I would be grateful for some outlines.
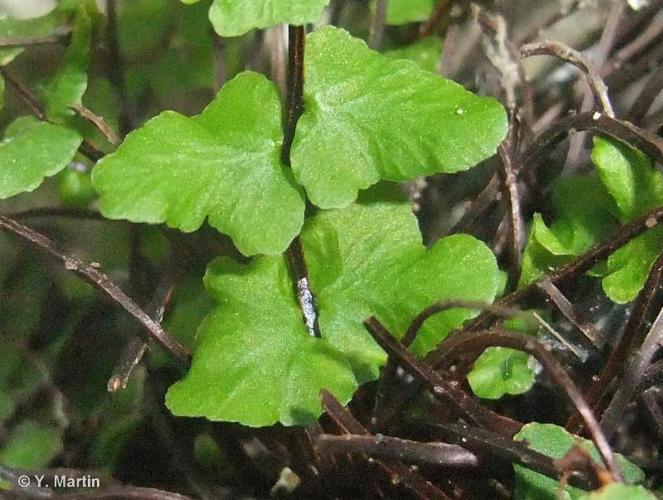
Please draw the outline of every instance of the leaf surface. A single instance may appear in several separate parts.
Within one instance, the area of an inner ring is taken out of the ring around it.
[[[531,388],[535,380],[535,373],[530,367],[530,357],[526,352],[500,347],[490,347],[483,352],[474,363],[472,371],[468,375],[467,379],[473,392],[479,397],[487,399],[498,399],[507,394],[515,395],[525,393]]]
[[[527,424],[514,436],[514,440],[527,442],[528,447],[556,459],[562,458],[574,445],[579,444],[589,453],[597,464],[601,463],[599,454],[592,442],[569,433],[561,427],[551,424],[534,423]],[[533,471],[521,465],[514,465],[516,481],[514,496],[517,500],[555,500],[560,486],[558,481]],[[638,483],[644,481],[644,474],[640,468],[630,462],[622,454],[615,454],[615,459],[625,481],[630,484]],[[568,499],[582,498],[586,493],[578,488],[567,486],[562,494],[561,498]]]
[[[374,202],[362,205],[356,204],[344,209],[319,213],[307,221],[301,238],[309,269],[311,290],[316,295],[322,339],[314,338],[308,334],[283,257],[257,257],[245,266],[225,258],[217,259],[207,268],[206,285],[220,304],[204,321],[199,330],[192,366],[186,377],[169,389],[166,403],[174,414],[240,422],[252,426],[270,425],[278,421],[287,425],[311,424],[320,414],[319,391],[325,387],[344,403],[350,399],[358,384],[377,377],[379,367],[385,363],[385,355],[364,329],[361,321],[376,313],[399,337],[418,312],[435,301],[451,298],[492,301],[500,279],[494,256],[483,243],[467,235],[457,235],[440,240],[428,251],[422,244],[416,221],[407,203]],[[424,353],[437,343],[452,329],[477,312],[464,310],[452,310],[432,317],[424,326],[413,347],[416,352]]]
[[[365,42],[340,29],[324,26],[308,36],[306,61],[305,110],[299,121],[291,155],[293,171],[298,182],[304,186],[311,201],[321,208],[337,208],[346,206],[356,199],[358,191],[367,188],[381,180],[406,181],[424,175],[465,170],[494,154],[507,131],[506,112],[495,99],[476,96],[455,83],[424,70],[412,61],[391,59],[368,48]]]
[[[301,25],[317,21],[321,15],[324,8],[330,0],[244,0],[240,1],[232,0],[214,0],[209,12],[209,18],[217,34],[223,37],[233,37],[241,35],[253,29],[261,29],[283,23]],[[197,3],[198,0],[181,0],[187,4]]]
[[[408,59],[418,64],[421,68],[431,72],[437,72],[437,65],[440,61],[442,53],[442,40],[435,35],[430,37],[424,38],[404,47],[389,50],[385,52],[385,56],[396,59]]]
[[[100,195],[101,210],[106,217],[127,219],[136,222],[161,223],[189,232],[198,229],[207,216],[212,226],[231,237],[238,248],[246,255],[261,253],[276,254],[283,252],[298,233],[303,222],[304,208],[303,197],[280,161],[281,131],[279,98],[275,86],[260,74],[245,72],[226,84],[212,102],[200,115],[190,118],[174,112],[166,111],[129,135],[116,152],[103,158],[93,170],[93,185]]]
[[[92,37],[92,19],[84,4],[80,4],[76,10],[76,15],[73,33],[62,64],[55,78],[51,80],[45,90],[46,112],[49,120],[61,123],[69,117],[74,115],[74,111],[69,107],[81,104],[83,95],[87,89],[88,81],[87,73],[90,55],[90,48]]]
[[[427,20],[436,4],[438,0],[389,0],[387,14],[387,24],[392,25],[400,25],[415,22],[419,22]]]
[[[613,139],[595,137],[592,159],[598,171],[598,178],[594,175],[576,176],[565,179],[553,190],[553,207],[557,216],[549,227],[539,215],[535,215],[531,233],[523,258],[522,284],[530,283],[557,266],[584,252],[594,245],[606,239],[619,223],[625,223],[640,215],[647,210],[663,205],[663,176],[645,155]],[[640,291],[663,244],[663,229],[656,227],[635,238],[612,254],[603,266],[594,269],[592,274],[602,276],[602,287],[612,302],[627,303],[633,300]]]
[[[21,117],[14,121],[6,131],[4,140],[0,144],[0,199],[5,199],[20,193],[34,190],[39,186],[45,177],[51,176],[64,169],[74,156],[82,141],[78,133],[63,126],[41,122],[32,117]]]

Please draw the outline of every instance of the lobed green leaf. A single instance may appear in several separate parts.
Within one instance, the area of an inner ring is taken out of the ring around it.
[[[20,193],[34,190],[40,185],[45,177],[51,176],[64,169],[74,156],[82,141],[78,133],[63,126],[39,121],[32,117],[21,117],[14,121],[6,131],[4,140],[0,144],[0,199],[5,199]]]
[[[199,331],[192,366],[186,377],[169,389],[166,402],[173,414],[239,422],[253,426],[270,425],[278,421],[286,425],[308,425],[320,415],[319,391],[327,388],[343,403],[348,401],[359,383],[377,378],[379,367],[387,361],[385,355],[364,329],[361,321],[375,313],[400,337],[419,310],[439,300],[455,298],[491,302],[498,288],[499,274],[494,256],[483,243],[467,235],[456,235],[440,240],[428,251],[422,244],[416,221],[407,204],[375,200],[370,203],[352,205],[344,209],[318,213],[306,222],[301,238],[310,274],[310,286],[317,299],[321,339],[311,337],[307,331],[283,257],[257,257],[248,265],[238,264],[227,258],[217,259],[207,268],[206,285],[220,304],[203,322]],[[413,346],[414,351],[422,355],[476,312],[458,309],[438,314],[427,320]]]
[[[301,25],[317,21],[321,15],[324,8],[330,0],[244,0],[240,2],[233,0],[214,0],[209,12],[209,18],[217,34],[224,37],[232,37],[239,36],[253,29],[261,29],[283,23]],[[187,4],[197,3],[198,0],[181,0]]]
[[[203,112],[192,118],[168,111],[151,120],[142,128],[129,134],[117,151],[103,158],[93,170],[93,185],[100,195],[100,208],[105,217],[127,219],[135,222],[166,223],[185,232],[197,230],[208,216],[211,225],[231,237],[240,251],[247,255],[260,253],[277,254],[283,252],[302,227],[305,201],[279,159],[282,138],[279,99],[276,87],[263,76],[256,73],[246,72],[229,81]]]
[[[356,199],[359,190],[366,189],[380,180],[405,181],[424,175],[465,170],[494,154],[507,131],[507,121],[504,109],[495,99],[475,96],[459,85],[422,69],[411,61],[391,59],[368,48],[364,41],[353,37],[343,30],[326,25],[308,36],[306,61],[305,110],[299,121],[291,155],[293,172],[313,203],[322,208],[336,208],[346,206]]]

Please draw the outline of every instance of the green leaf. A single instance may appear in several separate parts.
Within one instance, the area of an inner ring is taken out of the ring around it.
[[[658,498],[654,494],[642,486],[638,485],[628,485],[621,483],[612,483],[596,491],[595,491],[584,497],[588,500],[655,500]]]
[[[165,402],[173,413],[180,416],[204,416],[212,420],[237,421],[250,426],[266,426],[279,421],[286,425],[313,422],[320,412],[319,392],[324,388],[330,390],[346,403],[357,386],[350,366],[345,358],[331,347],[328,341],[312,338],[305,328],[283,257],[258,257],[247,266],[240,265],[227,258],[216,259],[208,268],[206,284],[222,306],[206,318],[199,330],[195,355],[188,375],[169,389]]]
[[[437,65],[440,61],[442,53],[442,41],[439,37],[431,36],[417,41],[407,46],[386,51],[384,54],[388,57],[396,59],[408,59],[418,64],[421,68],[434,73],[437,73]]]
[[[76,17],[71,40],[66,52],[64,61],[56,76],[45,89],[45,96],[46,110],[49,120],[61,123],[74,114],[70,107],[76,105],[80,105],[88,83],[87,71],[89,63],[92,34],[92,19],[84,4],[80,4],[76,10]]]
[[[506,112],[495,99],[475,96],[459,85],[424,70],[411,61],[391,59],[368,48],[365,42],[340,29],[325,26],[308,36],[306,61],[305,110],[299,121],[291,155],[293,171],[297,180],[304,186],[311,201],[323,209],[347,206],[356,198],[359,190],[366,189],[380,180],[405,181],[424,175],[464,170],[494,154],[507,131]]]
[[[492,347],[485,350],[474,363],[472,371],[468,374],[467,378],[471,388],[478,397],[488,399],[498,399],[507,394],[515,395],[527,392],[535,382],[535,374],[530,365],[530,355],[521,351],[499,347]]]
[[[598,170],[603,184],[614,199],[623,221],[627,221],[639,215],[648,209],[663,204],[663,174],[654,168],[653,163],[642,153],[624,144],[609,138],[595,137],[592,153],[592,159]]]
[[[523,268],[520,285],[532,282],[555,267],[568,261],[609,236],[619,222],[628,222],[647,210],[663,204],[663,175],[655,169],[653,163],[641,153],[615,140],[597,137],[594,141],[592,159],[599,173],[600,185],[594,175],[570,177],[559,183],[553,191],[553,207],[558,216],[548,228],[539,215],[535,215],[530,236],[523,258]],[[638,295],[663,244],[663,230],[655,228],[635,238],[612,254],[602,269],[596,268],[591,272],[603,276],[602,285],[607,296],[615,303],[628,303]]]
[[[16,426],[12,431],[5,446],[0,451],[0,463],[6,466],[16,468],[34,469],[46,467],[51,461],[62,449],[62,431],[53,427],[48,427],[31,420],[25,420]]]
[[[436,301],[452,298],[493,301],[499,279],[495,258],[484,244],[467,235],[455,235],[439,241],[428,251],[422,245],[417,223],[407,203],[375,202],[364,205],[353,205],[344,209],[319,213],[307,221],[301,237],[310,275],[310,286],[317,299],[321,339],[311,337],[307,331],[283,257],[258,257],[245,266],[223,257],[210,264],[204,281],[220,305],[204,321],[199,329],[192,367],[185,378],[170,388],[165,402],[174,414],[184,416],[203,416],[209,419],[236,421],[253,426],[271,425],[277,421],[287,425],[312,423],[320,414],[319,391],[327,388],[343,403],[348,401],[359,383],[376,378],[386,356],[362,327],[362,320],[375,313],[400,337],[417,312]],[[458,309],[438,314],[427,321],[413,346],[416,353],[424,353],[439,342],[449,331],[477,312]]]
[[[387,24],[392,25],[400,25],[415,22],[420,22],[428,19],[438,0],[389,0],[388,4],[387,19]]]
[[[240,2],[229,0],[214,0],[209,12],[209,18],[216,32],[222,37],[232,37],[241,35],[253,29],[261,29],[283,23],[301,25],[317,21],[320,17],[324,8],[330,0],[244,0]],[[181,0],[185,3],[192,4],[198,0]]]
[[[514,440],[527,442],[528,447],[556,459],[562,458],[574,445],[578,444],[587,450],[597,464],[601,464],[598,452],[592,442],[578,437],[569,433],[561,427],[551,424],[534,423],[527,424],[514,436]],[[558,481],[533,471],[521,465],[514,465],[516,481],[514,497],[518,500],[555,500],[560,486]],[[620,454],[615,454],[617,464],[626,482],[630,484],[638,483],[644,481],[644,474],[640,468],[630,462]],[[577,488],[566,486],[562,498],[567,499],[574,499],[581,498],[587,493]]]
[[[207,216],[212,226],[229,235],[243,254],[250,255],[258,253],[275,254],[283,252],[302,227],[305,201],[280,161],[280,147],[282,142],[280,103],[276,88],[264,76],[246,71],[226,84],[202,114],[189,118],[169,110],[151,120],[142,128],[129,134],[117,151],[103,158],[93,170],[93,185],[100,195],[100,207],[103,214],[110,218],[152,223],[167,222],[169,226],[188,232],[198,229]]]
[[[23,20],[8,16],[6,13],[0,12],[0,37],[12,38],[23,37],[40,37],[49,35],[54,31],[61,21],[61,17],[56,9],[48,15],[36,18]],[[6,47],[0,49],[0,66],[6,65],[26,49],[23,47]]]
[[[81,137],[75,132],[62,126],[41,122],[31,117],[22,117],[13,122],[7,130],[4,141],[0,144],[0,199],[5,199],[20,193],[34,190],[39,186],[45,177],[53,175],[65,168],[74,156],[82,141]]]
[[[654,262],[663,249],[663,227],[657,227],[635,238],[609,256],[607,263],[607,270],[602,281],[603,290],[613,302],[624,304],[630,302],[635,299],[641,290],[648,276]]]

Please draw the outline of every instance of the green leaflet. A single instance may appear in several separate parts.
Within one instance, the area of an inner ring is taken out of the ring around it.
[[[597,463],[601,463],[598,452],[591,441],[577,437],[569,433],[561,427],[551,424],[531,423],[525,425],[513,438],[518,441],[526,441],[529,448],[543,453],[550,457],[557,459],[561,458],[577,443],[587,451]],[[514,496],[515,500],[556,500],[560,482],[519,465],[514,465],[516,482]],[[626,482],[630,484],[638,483],[644,481],[644,473],[620,454],[615,454],[617,464]],[[567,485],[561,498],[568,500],[583,498],[587,495],[585,491]]]
[[[425,21],[430,15],[438,0],[389,0],[388,4],[387,19],[387,24],[392,25],[400,25],[415,22]]]
[[[232,37],[241,35],[253,29],[260,29],[283,23],[301,25],[317,21],[329,0],[244,0],[240,2],[235,0],[214,0],[209,12],[209,18],[216,32],[222,37]],[[196,3],[200,0],[182,0],[183,3],[190,4]]]
[[[260,74],[245,72],[226,84],[216,97],[201,114],[191,118],[167,111],[149,121],[144,127],[130,134],[116,152],[103,158],[93,170],[93,185],[100,195],[100,208],[106,217],[127,219],[135,222],[166,223],[185,232],[195,231],[208,216],[211,225],[231,237],[238,248],[247,256],[258,253],[275,254],[283,252],[300,230],[304,213],[304,200],[280,161],[280,147],[282,139],[279,98],[275,86]]]
[[[436,36],[431,36],[417,41],[407,46],[389,50],[384,53],[387,57],[398,59],[408,59],[418,64],[421,68],[434,73],[437,71],[437,65],[440,61],[442,53],[442,40]]]
[[[620,483],[612,483],[596,491],[591,493],[585,497],[588,500],[655,500],[658,498],[654,494],[642,486],[638,485],[627,485]]]
[[[663,204],[663,176],[643,154],[615,140],[596,137],[592,157],[599,175],[576,176],[563,180],[553,191],[553,207],[558,216],[550,226],[546,225],[540,215],[535,215],[530,237],[524,253],[521,285],[532,282],[555,267],[570,260],[609,236],[619,222],[628,222],[647,210]],[[602,287],[612,301],[619,303],[628,303],[637,296],[663,243],[663,230],[656,228],[635,238],[610,256],[603,269],[596,268],[593,272],[603,276]]]
[[[319,213],[306,222],[301,237],[309,270],[311,288],[317,299],[322,339],[312,338],[306,330],[283,257],[256,257],[249,265],[240,265],[225,257],[210,263],[205,282],[220,305],[203,322],[199,330],[192,367],[185,378],[170,388],[166,403],[174,415],[203,416],[212,420],[230,420],[253,426],[270,425],[278,421],[286,425],[309,424],[320,415],[319,391],[325,387],[344,403],[348,401],[359,383],[376,378],[386,356],[363,328],[361,321],[376,313],[396,335],[402,335],[409,323],[420,310],[436,301],[452,298],[493,301],[500,278],[494,256],[483,243],[467,235],[456,235],[441,240],[428,250],[423,247],[416,221],[407,203],[376,202],[363,205],[356,204],[344,209]],[[452,310],[436,315],[426,322],[413,347],[416,353],[424,354],[451,330],[476,313],[464,310]]]
[[[535,375],[529,364],[530,356],[524,352],[501,347],[492,347],[485,350],[474,363],[472,371],[468,374],[467,378],[472,390],[477,396],[487,399],[498,399],[507,394],[517,395],[527,392],[532,386],[535,380]]]
[[[495,99],[475,96],[459,85],[424,70],[411,61],[390,59],[369,49],[365,43],[342,30],[326,26],[308,36],[306,62],[305,111],[299,121],[291,155],[293,171],[297,180],[304,186],[311,201],[323,209],[347,206],[356,198],[359,190],[365,189],[381,180],[406,181],[422,175],[465,170],[493,154],[508,130],[505,111]]]
[[[13,429],[5,445],[0,451],[0,463],[8,467],[30,469],[45,468],[50,462],[62,449],[62,431],[56,428],[43,425],[31,420],[24,420]]]
[[[74,115],[74,111],[69,107],[76,105],[80,105],[88,83],[87,72],[89,61],[92,36],[92,17],[82,2],[76,9],[76,15],[72,37],[66,52],[64,61],[54,79],[50,81],[45,90],[46,113],[50,121],[62,123],[68,118]]]
[[[0,143],[0,199],[5,199],[20,193],[34,190],[39,186],[45,177],[53,175],[65,168],[74,156],[82,141],[78,133],[62,126],[41,122],[31,117],[21,117],[14,121],[6,131],[4,141]]]
[[[5,13],[0,12],[0,37],[14,38],[21,37],[39,37],[51,34],[61,22],[61,15],[57,9],[47,15],[32,19],[23,20],[10,17]],[[25,47],[6,47],[0,49],[0,66],[7,64],[25,50]]]

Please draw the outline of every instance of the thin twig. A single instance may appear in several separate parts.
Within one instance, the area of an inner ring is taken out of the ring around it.
[[[520,51],[522,59],[537,55],[547,55],[557,57],[579,68],[586,76],[589,85],[603,113],[612,118],[616,117],[608,96],[608,90],[600,75],[589,63],[581,53],[559,41],[545,40],[546,41],[527,44],[522,46]]]
[[[50,123],[46,116],[46,112],[43,106],[28,88],[28,87],[11,75],[4,66],[0,66],[0,74],[30,111],[37,119]],[[84,138],[79,150],[84,156],[88,157],[91,161],[95,162],[104,156],[104,153],[90,141]]]
[[[632,310],[628,321],[621,336],[600,373],[590,386],[586,393],[586,398],[595,413],[601,414],[604,408],[601,404],[605,397],[605,394],[611,383],[622,378],[626,362],[633,348],[642,342],[642,326],[649,316],[663,276],[663,252],[655,262]],[[571,432],[580,432],[582,427],[579,416],[575,414],[569,420],[566,426]]]
[[[81,104],[76,104],[71,108],[83,118],[93,124],[97,128],[110,144],[117,146],[121,141],[120,137],[117,134],[106,122],[103,117],[97,115],[92,111],[83,105]]]
[[[524,245],[525,238],[524,221],[522,216],[516,174],[513,164],[512,153],[512,149],[502,143],[497,150],[501,160],[500,176],[504,187],[507,210],[507,218],[509,227],[511,230],[509,239],[510,243],[509,250],[510,263],[509,274],[509,284],[514,287],[518,283],[521,267],[521,256]]]
[[[419,30],[419,36],[423,38],[431,35],[447,13],[453,0],[439,0],[437,5],[427,20],[420,25]]]
[[[561,473],[554,460],[550,457],[527,447],[523,441],[517,441],[503,435],[483,429],[461,424],[435,424],[418,420],[414,420],[409,423],[419,432],[423,431],[447,442],[457,444],[480,456],[487,454],[491,456],[509,463],[519,464],[552,478],[557,479]],[[588,490],[594,490],[599,484],[594,478],[588,478],[583,475],[573,475],[570,484]]]
[[[635,123],[639,123],[643,121],[654,101],[663,90],[663,68],[659,67],[654,70],[648,79],[644,87],[635,100],[630,112],[630,117]]]
[[[288,59],[287,90],[285,111],[284,136],[283,145],[281,151],[281,157],[284,164],[290,165],[290,151],[294,138],[296,126],[299,119],[304,110],[303,90],[304,84],[304,57],[306,33],[303,26],[289,26],[288,31],[289,38]]]
[[[316,446],[321,453],[337,454],[344,453],[360,453],[381,458],[402,461],[409,463],[428,464],[446,467],[453,467],[474,468],[478,466],[478,457],[460,446],[437,442],[428,442],[424,443],[396,437],[377,435],[368,435],[348,434],[339,436],[327,434],[321,434],[316,439]]]
[[[545,330],[546,330],[556,339],[578,358],[582,361],[584,359],[582,353],[578,349],[556,330],[539,314],[533,310],[532,315]]]
[[[77,274],[110,297],[115,303],[124,309],[138,321],[152,338],[178,359],[188,364],[190,360],[190,354],[187,348],[167,333],[159,323],[155,321],[116,285],[108,276],[92,266],[84,263],[76,257],[63,252],[47,237],[5,216],[0,215],[0,228],[4,229],[59,260],[63,263],[66,270]]]
[[[436,314],[452,308],[458,308],[475,309],[483,311],[490,310],[497,316],[508,317],[518,313],[519,309],[507,308],[502,308],[481,302],[457,300],[448,300],[434,303],[423,310],[413,319],[400,342],[405,348],[409,347],[416,337],[418,332],[427,319]],[[372,414],[371,425],[372,430],[378,430],[384,427],[394,413],[387,410],[387,403],[392,402],[388,396],[395,383],[398,364],[395,359],[389,358],[386,365],[383,369],[379,380]]]
[[[73,28],[69,27],[63,27],[49,35],[38,37],[23,36],[11,37],[0,36],[0,48],[24,47],[42,45],[54,44],[64,42],[70,34]]]
[[[582,315],[559,289],[548,279],[545,278],[537,283],[537,287],[543,291],[546,295],[555,305],[564,317],[580,331],[593,346],[598,346],[598,333],[595,326],[586,318]]]
[[[478,357],[488,346],[500,346],[524,351],[534,356],[558,385],[563,389],[582,417],[603,460],[615,481],[621,480],[621,474],[616,464],[613,452],[591,409],[575,384],[561,365],[542,343],[532,338],[497,328],[479,332],[469,332],[448,337],[443,343],[445,354],[438,365],[448,364],[460,353],[466,355],[470,352]]]
[[[408,373],[421,382],[431,391],[436,398],[450,404],[465,418],[469,421],[492,430],[512,435],[516,433],[521,427],[520,423],[498,414],[481,405],[473,398],[456,386],[443,379],[440,375],[414,356],[398,342],[376,317],[372,317],[364,322],[365,327],[380,346],[404,368]]]
[[[587,271],[597,263],[605,259],[616,250],[634,238],[658,224],[663,218],[663,206],[652,210],[632,221],[617,228],[613,234],[605,240],[599,243],[569,263],[560,267],[537,281],[521,288],[499,299],[494,305],[501,307],[507,307],[520,302],[536,291],[541,280],[548,279],[557,286],[562,283]],[[487,310],[465,327],[465,331],[487,328],[494,323],[494,315]],[[439,346],[426,356],[426,361],[434,367],[439,355]]]
[[[603,415],[601,422],[608,436],[613,436],[622,417],[625,408],[633,398],[634,393],[640,386],[643,377],[663,344],[663,309],[661,309],[651,327],[640,348],[632,354],[624,375],[620,382],[617,390]]]
[[[379,460],[374,460],[373,463],[389,477],[392,483],[401,485],[407,489],[418,498],[422,499],[429,499],[450,500],[450,498],[443,492],[420,475],[414,472],[408,467],[401,463],[388,464]],[[369,435],[368,431],[340,404],[332,394],[324,390],[321,393],[322,407],[325,412],[335,424],[338,429],[345,433],[360,435]]]

